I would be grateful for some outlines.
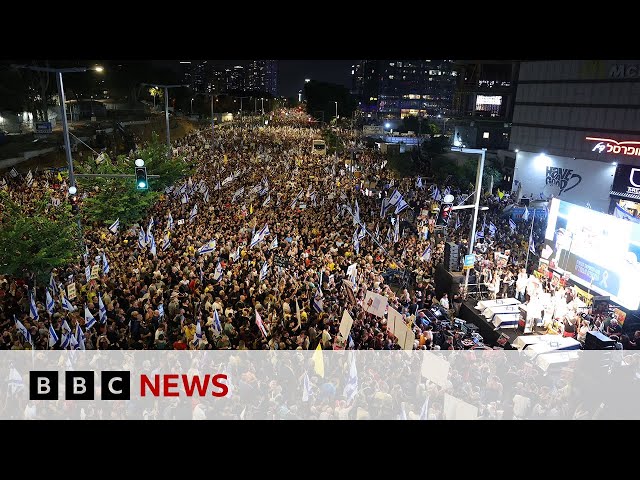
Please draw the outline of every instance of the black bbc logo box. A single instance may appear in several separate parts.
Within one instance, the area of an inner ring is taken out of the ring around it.
[[[95,371],[65,371],[65,400],[94,400],[95,394]],[[100,377],[101,393],[100,400],[130,400],[131,389],[130,384],[130,371],[102,371]],[[30,371],[29,378],[29,400],[55,400],[59,399],[58,384],[58,371]]]

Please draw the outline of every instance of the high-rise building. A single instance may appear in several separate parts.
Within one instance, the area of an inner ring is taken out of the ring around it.
[[[471,148],[508,149],[519,62],[507,60],[502,61],[473,61],[461,60],[456,62],[454,67],[457,72],[457,82],[453,105],[452,120],[454,130],[453,145]]]
[[[246,70],[245,90],[263,91],[269,93],[275,97],[278,92],[278,84],[277,80],[278,72],[277,60],[253,60],[247,65]]]
[[[357,98],[360,109],[364,112],[383,118],[403,118],[409,116],[431,117],[448,116],[452,103],[456,72],[452,70],[453,60],[363,60],[352,67],[353,86],[351,91]]]
[[[226,70],[228,75],[227,80],[227,90],[240,91],[244,90],[245,86],[245,67],[237,65],[232,68]]]
[[[182,64],[187,68],[184,68],[184,81],[193,91],[202,93],[206,91],[209,80],[209,67],[206,60],[201,61],[191,61],[193,62]]]

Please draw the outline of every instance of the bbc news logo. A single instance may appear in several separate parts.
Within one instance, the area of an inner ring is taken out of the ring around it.
[[[65,371],[65,400],[95,400],[95,371]],[[101,394],[100,400],[130,400],[131,388],[130,371],[102,371],[100,376]],[[30,400],[58,400],[59,375],[57,371],[31,371],[29,375],[29,390]]]
[[[141,374],[139,377],[140,397],[175,397],[212,396],[218,398],[227,396],[229,392],[226,374],[209,375],[161,374],[149,375]],[[100,376],[100,400],[131,400],[131,371],[101,371]],[[64,396],[65,400],[95,400],[95,371],[65,371]],[[30,400],[59,400],[59,373],[55,371],[31,371],[29,375],[29,388]]]

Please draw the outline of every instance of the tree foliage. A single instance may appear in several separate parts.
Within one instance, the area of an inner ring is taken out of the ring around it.
[[[84,200],[81,210],[86,221],[99,223],[103,225],[110,224],[119,218],[121,227],[124,228],[143,219],[149,209],[158,198],[161,191],[190,172],[190,166],[180,157],[167,158],[167,146],[159,141],[158,135],[154,133],[151,141],[146,147],[136,151],[133,158],[128,158],[121,154],[113,160],[104,154],[101,162],[97,163],[95,158],[90,158],[77,167],[78,173],[109,174],[135,174],[135,159],[140,157],[144,160],[148,175],[159,175],[159,178],[149,179],[149,190],[141,191],[136,189],[134,178],[83,178],[79,179],[85,189],[95,191]]]
[[[27,214],[21,207],[11,200],[6,193],[0,191],[0,198],[5,214],[1,219],[0,230],[0,273],[13,276],[24,277],[29,273],[35,274],[38,282],[46,282],[52,269],[66,265],[76,260],[82,252],[78,226],[71,214],[69,204],[64,203],[57,207],[51,206],[51,198],[47,196],[31,205],[36,208]]]

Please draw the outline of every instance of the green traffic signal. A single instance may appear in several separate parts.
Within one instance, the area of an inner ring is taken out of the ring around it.
[[[139,167],[135,167],[136,185],[137,190],[148,190],[148,183],[147,176],[146,167]]]

